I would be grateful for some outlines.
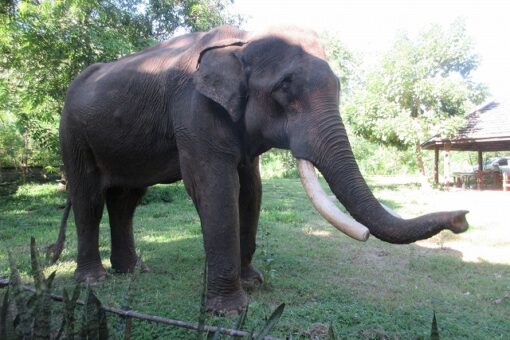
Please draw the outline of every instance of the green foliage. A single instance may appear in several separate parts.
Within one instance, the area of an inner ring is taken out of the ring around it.
[[[263,261],[262,264],[262,269],[265,274],[263,283],[263,287],[267,290],[271,289],[273,281],[276,275],[276,270],[274,266],[275,262],[275,254],[271,251],[270,244],[270,239],[271,234],[266,223],[265,225],[264,223],[262,236],[263,238],[261,253]]]
[[[64,0],[60,1],[43,0],[39,1],[12,1],[0,6],[0,125],[0,163],[6,165],[58,165],[59,154],[58,133],[59,114],[62,110],[66,91],[73,78],[89,65],[98,62],[109,62],[129,53],[140,50],[181,30],[187,31],[206,30],[223,23],[240,24],[240,18],[228,14],[229,0],[187,0],[183,1],[141,0]]]
[[[87,287],[87,297],[85,301],[84,310],[82,316],[81,329],[79,334],[82,339],[108,339],[108,330],[107,325],[106,312],[101,309],[101,303],[92,290],[89,285]]]
[[[29,300],[29,304],[32,303],[33,313],[34,322],[33,327],[33,334],[34,338],[40,338],[49,339],[51,332],[51,317],[52,313],[51,308],[51,288],[55,275],[55,271],[46,279],[43,273],[43,269],[40,263],[38,251],[36,245],[35,238],[31,237],[31,247],[30,245],[31,256],[32,276],[34,280],[36,291],[34,296]]]
[[[6,299],[2,308],[6,311],[2,318],[2,323],[13,322],[14,330],[17,338],[25,339],[38,338],[49,339],[51,334],[51,318],[52,314],[51,307],[51,288],[55,275],[55,271],[46,279],[44,276],[36,246],[35,239],[32,237],[30,247],[32,274],[35,284],[35,292],[29,296],[22,285],[20,276],[17,268],[16,261],[9,250],[9,261],[11,273],[10,283],[13,293],[16,315],[12,317],[7,316],[10,312],[9,307],[10,302]],[[6,329],[11,326],[6,325],[1,328]]]
[[[173,191],[158,185],[151,187],[151,190],[150,190],[145,194],[140,203],[142,205],[147,205],[156,202],[164,202],[169,203],[173,201],[174,200],[173,195]]]
[[[228,7],[229,3],[233,3],[233,0],[192,0],[190,1],[175,1],[176,4],[182,3],[183,12],[181,16],[183,19],[181,26],[186,28],[191,31],[206,31],[212,28],[220,25],[227,24],[239,27],[242,24],[243,20],[242,16],[230,14]]]
[[[29,149],[24,147],[24,142],[23,137],[18,130],[14,116],[6,112],[2,112],[0,111],[0,166],[13,166],[20,167],[27,158],[25,153],[29,151]],[[0,103],[2,100],[0,97]]]
[[[349,133],[349,138],[355,158],[363,175],[367,176],[374,175],[394,175],[415,174],[418,172],[418,168],[414,152],[411,150],[399,150],[393,146],[387,146],[377,143],[368,141],[362,137],[358,136],[353,133]],[[431,162],[425,162],[426,165],[433,166]],[[427,154],[424,157],[432,156]]]
[[[255,340],[263,340],[271,331],[280,319],[283,313],[285,306],[284,302],[275,309],[260,332],[256,336]]]
[[[418,166],[415,155],[414,150],[401,150],[393,146],[382,145],[379,143],[369,141],[362,137],[358,136],[347,127],[350,141],[354,155],[363,175],[382,175],[415,174],[418,172]],[[289,150],[272,149],[261,156],[261,176],[265,179],[288,178],[298,178],[298,173],[295,159]],[[155,192],[143,199],[142,204],[146,204],[153,200],[159,200],[163,201],[170,198],[165,198],[163,193]],[[452,153],[452,157],[459,158],[460,156],[462,162],[468,164],[475,164],[476,159],[470,160],[463,160],[469,155],[458,153]],[[432,154],[427,153],[423,156],[425,166],[430,168],[434,165],[431,162]]]
[[[143,15],[151,35],[158,40],[167,39],[177,30],[194,31],[206,31],[214,27],[224,24],[239,26],[243,21],[240,16],[231,14],[228,7],[232,0],[153,0],[145,1],[146,5],[145,11]]]
[[[0,311],[0,339],[12,339],[16,337],[16,333],[15,333],[13,316],[11,315],[10,308],[11,301],[10,300],[10,291],[9,286],[5,291]]]
[[[64,288],[63,293],[63,303],[64,305],[62,322],[56,339],[73,339],[76,334],[75,331],[75,311],[77,303],[81,290],[79,285],[76,285],[70,298],[68,294],[66,288]]]
[[[13,15],[14,11],[15,11],[16,1],[17,0],[2,0],[4,1],[0,2],[0,15]]]
[[[65,288],[63,298],[64,306],[61,326],[56,336],[52,329],[51,291],[56,272],[52,272],[46,279],[43,273],[44,269],[41,264],[35,238],[32,237],[30,245],[31,263],[31,272],[35,287],[35,292],[31,293],[22,285],[20,276],[15,260],[9,250],[9,264],[11,273],[9,290],[4,296],[0,314],[0,336],[9,335],[1,338],[36,339],[73,339],[79,334],[82,339],[108,339],[108,332],[106,315],[93,291],[87,286],[87,297],[85,303],[79,332],[75,332],[75,311],[81,288],[77,284],[70,299]],[[10,293],[12,289],[14,301],[10,302]],[[13,302],[15,308],[10,308]],[[15,316],[10,314],[15,310]]]
[[[142,255],[139,255],[137,262],[133,271],[129,276],[127,287],[125,294],[123,298],[122,309],[125,310],[132,310],[131,306],[138,280],[138,278],[141,272],[143,263],[142,259]],[[132,322],[132,318],[126,317],[119,320],[116,329],[116,334],[122,334],[126,335],[126,332],[130,334],[131,330]]]
[[[294,178],[298,177],[296,162],[290,151],[286,150],[277,149],[273,149],[263,154],[260,158],[261,170],[261,177],[266,179],[273,178]]]
[[[234,329],[238,330],[242,330],[242,329],[244,326],[247,319],[248,312],[249,308],[249,303],[243,310],[240,315]],[[234,338],[233,336],[232,338]]]
[[[359,85],[360,81],[360,72],[359,57],[355,56],[351,51],[347,49],[337,37],[329,33],[324,33],[321,37],[329,63],[333,71],[339,79],[342,98],[349,95],[355,86]]]
[[[31,324],[32,326],[32,321],[31,312],[28,307],[29,297],[24,292],[22,285],[21,278],[14,259],[10,251],[8,250],[10,271],[11,271],[10,282],[13,292],[14,301],[17,313],[13,319],[14,323],[15,332],[18,337],[27,339],[31,337],[32,331]]]
[[[420,143],[432,135],[451,136],[464,122],[463,117],[474,105],[482,102],[486,94],[486,90],[484,86],[473,81],[470,76],[478,65],[479,59],[473,49],[473,44],[466,32],[465,25],[460,21],[456,21],[447,30],[437,25],[421,32],[414,41],[405,35],[399,36],[392,48],[383,58],[380,64],[368,73],[365,86],[343,109],[342,114],[354,132],[370,141],[393,146],[401,150],[415,149],[418,165],[422,168]]]
[[[206,319],[207,311],[206,313],[207,291],[207,272],[208,274],[207,267],[207,261],[204,261],[204,265],[202,279],[202,291],[200,305],[200,311],[198,321],[198,327],[196,337],[197,340],[201,340],[203,338],[204,332],[204,328]]]

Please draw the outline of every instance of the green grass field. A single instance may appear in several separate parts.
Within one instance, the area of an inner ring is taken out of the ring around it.
[[[337,335],[343,338],[382,339],[402,339],[429,338],[432,312],[436,312],[441,337],[449,339],[508,339],[510,331],[510,193],[463,191],[421,191],[414,185],[400,185],[378,179],[369,181],[377,197],[406,218],[434,210],[469,209],[470,231],[460,235],[444,232],[429,240],[403,246],[386,244],[372,237],[365,243],[354,241],[339,232],[322,220],[309,203],[298,179],[264,180],[264,192],[255,263],[265,273],[266,285],[250,294],[251,302],[245,329],[260,328],[271,312],[283,301],[287,307],[272,335],[283,337],[291,335],[295,338],[319,338],[325,335],[329,322],[334,325]],[[152,187],[137,211],[135,222],[137,248],[152,271],[140,275],[135,284],[132,310],[196,323],[199,317],[204,256],[199,220],[192,204],[181,184]],[[14,253],[24,280],[30,284],[29,236],[35,236],[41,248],[55,241],[65,199],[53,184],[25,184],[3,193],[0,199],[0,277],[8,277],[6,246]],[[55,292],[61,294],[63,286],[72,288],[76,253],[74,222],[71,216],[66,247],[60,261],[46,269],[46,274],[56,269]],[[194,332],[140,321],[133,321],[134,339],[186,339],[195,337]],[[103,304],[121,307],[129,280],[128,275],[111,275],[106,282],[95,289]],[[109,268],[110,237],[106,212],[101,227],[101,253],[105,267]],[[227,327],[235,326],[236,318],[208,316],[207,323]],[[111,331],[115,327],[116,317],[110,317]]]

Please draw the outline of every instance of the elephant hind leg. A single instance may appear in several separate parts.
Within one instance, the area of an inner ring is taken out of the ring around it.
[[[101,184],[101,173],[96,164],[93,154],[84,141],[80,139],[78,134],[64,133],[61,136],[62,155],[68,182],[67,185],[73,209],[77,233],[78,248],[77,265],[74,275],[77,282],[87,282],[92,283],[104,280],[107,273],[102,265],[99,249],[99,227],[104,207],[104,191]]]
[[[136,252],[133,230],[133,216],[137,205],[146,192],[146,188],[109,188],[106,193],[106,202],[109,218],[111,233],[111,255],[110,260],[113,268],[116,272],[121,273],[132,272],[134,269],[138,260]],[[142,271],[146,271],[149,269],[142,263]]]
[[[99,227],[104,207],[104,197],[99,186],[99,176],[92,175],[92,176],[74,178],[71,174],[69,183],[73,185],[71,188],[72,205],[76,222],[78,245],[77,268],[75,272],[75,279],[79,282],[87,282],[92,283],[101,281],[106,278],[106,271],[102,265],[99,250]]]

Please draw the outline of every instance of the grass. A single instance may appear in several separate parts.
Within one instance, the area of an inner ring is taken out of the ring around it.
[[[274,179],[263,181],[264,193],[255,263],[265,273],[267,285],[250,293],[251,302],[245,330],[260,329],[273,310],[281,303],[286,303],[285,312],[271,335],[301,337],[326,336],[329,323],[333,324],[338,337],[369,339],[398,338],[429,338],[433,310],[436,314],[440,336],[444,338],[505,339],[510,333],[510,234],[508,208],[510,193],[465,191],[421,191],[413,184],[395,184],[374,180],[370,183],[377,197],[406,217],[436,210],[469,209],[470,231],[460,235],[444,232],[429,240],[403,246],[386,244],[372,237],[365,243],[360,243],[344,236],[322,220],[310,205],[297,179]],[[139,276],[133,288],[131,308],[138,311],[188,321],[198,321],[201,297],[204,254],[199,219],[181,183],[153,187],[137,210],[135,221],[135,234],[138,250],[152,271]],[[8,277],[6,246],[14,252],[23,281],[30,282],[29,239],[33,235],[41,246],[51,244],[56,238],[65,198],[53,184],[24,184],[2,193],[0,201],[0,277]],[[63,286],[72,291],[76,252],[74,221],[71,216],[66,247],[58,263],[45,269],[45,275],[57,269],[54,290],[61,295]],[[129,275],[111,275],[105,283],[94,289],[103,304],[122,307],[129,284]],[[189,331],[134,320],[133,327],[135,339],[169,338],[186,339],[196,336]],[[109,268],[110,237],[106,212],[101,225],[100,249],[105,267]],[[208,316],[206,323],[231,328],[236,324],[237,318]],[[112,331],[118,320],[109,316]]]

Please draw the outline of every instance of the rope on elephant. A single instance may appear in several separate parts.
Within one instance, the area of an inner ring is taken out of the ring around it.
[[[171,319],[158,316],[149,315],[131,310],[123,310],[118,308],[106,306],[99,307],[104,311],[110,313],[115,314],[127,319],[137,319],[152,322],[164,324],[187,329],[197,331],[199,330],[197,325],[184,321]],[[223,334],[238,337],[244,337],[250,335],[250,333],[244,331],[233,329],[204,325],[202,329],[209,332],[216,332],[218,331]],[[63,296],[54,294],[49,295],[53,301],[63,302]],[[4,288],[10,285],[9,280],[0,278],[0,288]],[[34,293],[36,292],[35,288],[26,285],[22,285],[24,290]],[[282,339],[269,336],[265,336],[264,340],[282,340]],[[84,301],[78,299],[77,304],[81,305],[85,305]],[[256,337],[256,333],[251,336]]]

